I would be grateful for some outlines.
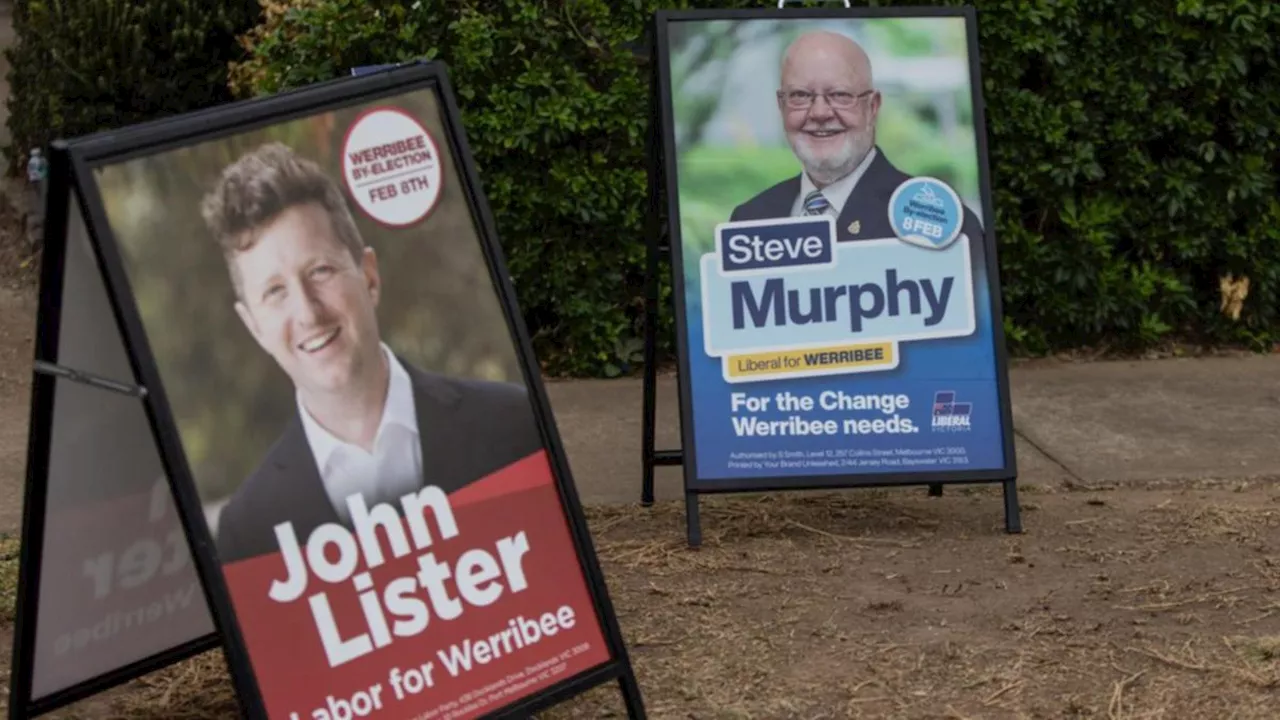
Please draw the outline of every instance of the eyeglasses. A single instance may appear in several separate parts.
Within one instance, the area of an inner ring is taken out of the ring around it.
[[[854,107],[861,99],[875,93],[875,90],[868,90],[856,94],[845,91],[837,91],[825,93],[814,93],[802,90],[795,90],[785,91],[779,90],[778,95],[780,99],[784,99],[788,107],[794,109],[806,109],[811,107],[817,97],[822,96],[831,107],[838,109],[846,109]]]

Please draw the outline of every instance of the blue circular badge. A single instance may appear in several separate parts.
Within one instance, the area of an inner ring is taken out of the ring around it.
[[[946,183],[931,177],[914,177],[900,184],[890,198],[888,210],[890,224],[895,234],[904,242],[931,249],[942,249],[948,246],[959,236],[963,222],[963,208],[959,196]]]

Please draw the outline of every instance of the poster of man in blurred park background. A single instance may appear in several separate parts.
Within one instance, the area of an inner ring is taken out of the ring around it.
[[[803,171],[774,185],[734,208],[732,221],[830,214],[835,217],[839,241],[892,237],[887,209],[894,190],[908,179],[876,144],[877,122],[884,96],[876,87],[874,67],[865,50],[851,36],[828,30],[809,30],[788,44],[781,63],[778,103],[787,140]],[[973,239],[981,238],[981,227],[972,211],[966,213],[965,232]]]
[[[1005,462],[979,151],[968,28],[964,16],[797,17],[783,14],[741,19],[680,19],[668,24],[667,57],[676,182],[674,190],[691,403],[689,419],[697,447],[694,474],[701,482],[858,473],[996,469]],[[788,231],[817,232],[811,220],[830,222],[832,247],[818,264],[782,259]],[[764,402],[775,397],[797,397],[795,406]],[[885,397],[899,398],[890,408],[869,407]]]

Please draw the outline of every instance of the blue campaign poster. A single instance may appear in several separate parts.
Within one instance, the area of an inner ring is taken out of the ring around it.
[[[667,28],[669,138],[674,137],[676,224],[685,348],[686,422],[692,435],[693,484],[704,487],[755,479],[935,473],[940,476],[1006,471],[1006,411],[999,322],[993,310],[982,184],[968,29],[965,16],[790,18],[780,12],[776,17],[672,21]]]

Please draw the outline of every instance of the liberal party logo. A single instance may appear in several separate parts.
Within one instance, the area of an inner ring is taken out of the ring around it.
[[[971,430],[971,416],[972,404],[968,402],[956,402],[956,393],[952,391],[940,391],[935,394],[932,412],[932,427],[934,431],[949,432],[962,432]]]

